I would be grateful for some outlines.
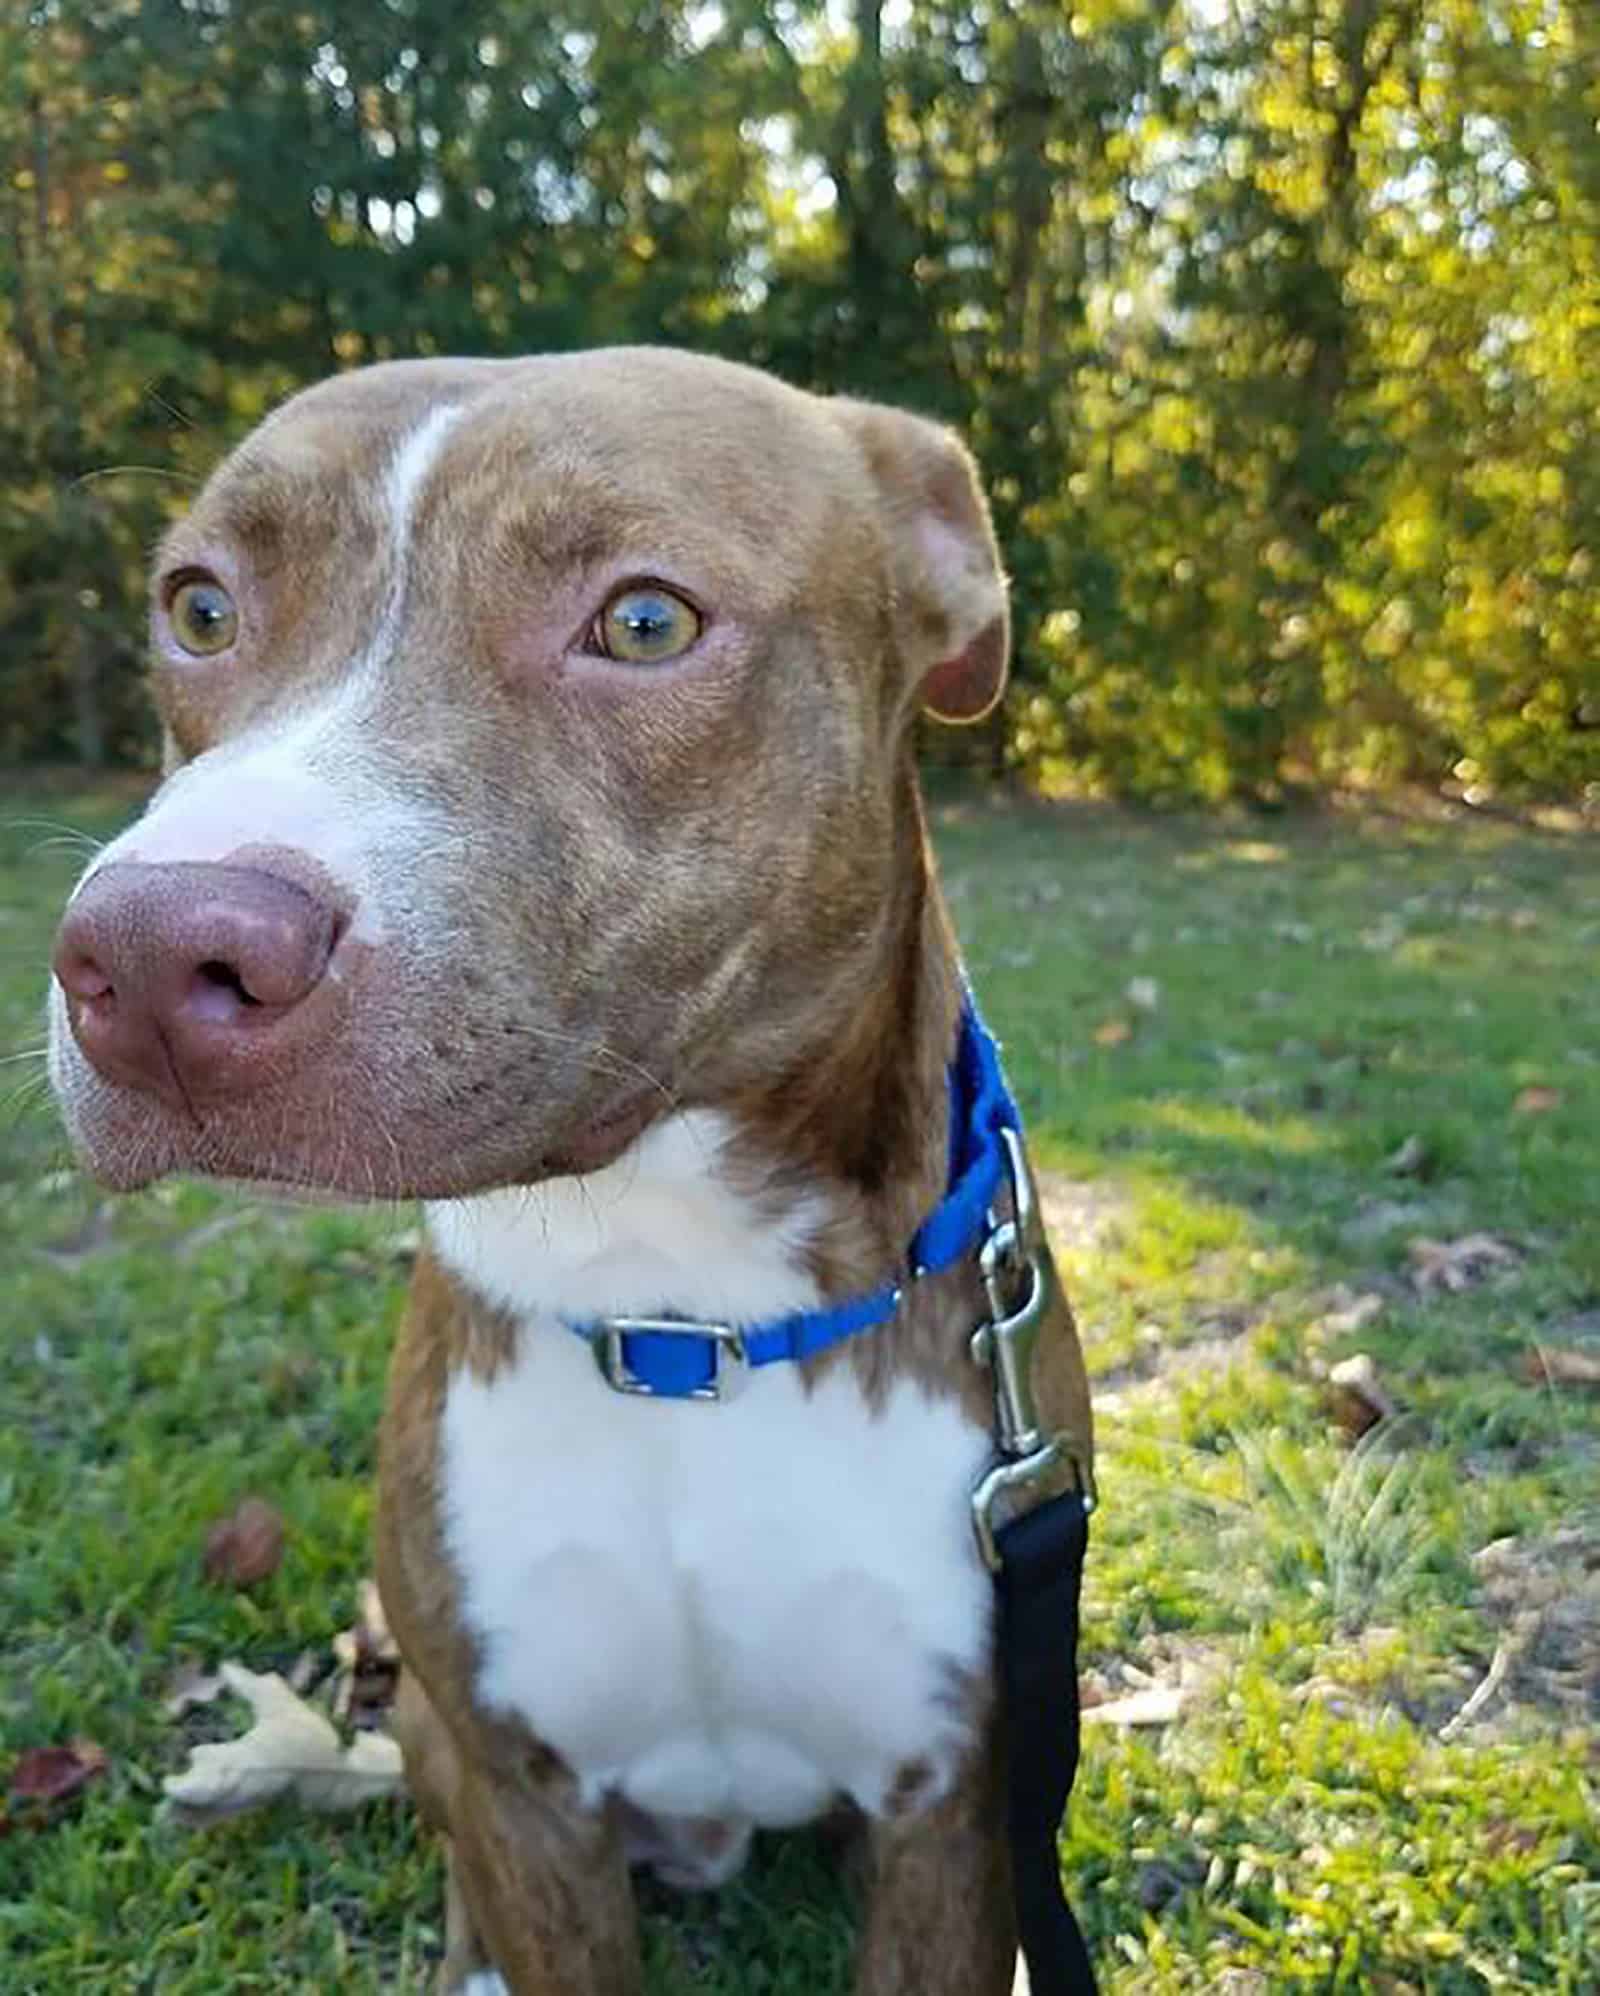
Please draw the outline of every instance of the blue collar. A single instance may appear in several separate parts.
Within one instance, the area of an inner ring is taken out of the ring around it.
[[[891,1319],[899,1308],[906,1284],[937,1274],[974,1254],[990,1230],[989,1212],[1007,1175],[1004,1132],[1020,1130],[1020,1117],[1003,1075],[997,1043],[984,1025],[969,991],[964,1001],[954,1054],[947,1072],[950,1109],[950,1149],[946,1195],[920,1225],[909,1244],[903,1276],[842,1304],[748,1325],[616,1316],[570,1326],[591,1342],[604,1377],[617,1390],[656,1398],[714,1400],[727,1398],[745,1369],[812,1358]]]

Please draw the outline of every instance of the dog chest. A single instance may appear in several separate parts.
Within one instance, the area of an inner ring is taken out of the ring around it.
[[[519,1360],[488,1385],[464,1373],[452,1385],[444,1417],[446,1530],[467,1622],[479,1645],[478,1695],[490,1706],[516,1713],[575,1769],[593,1800],[613,1788],[651,1814],[740,1817],[771,1826],[805,1820],[845,1793],[870,1812],[885,1808],[914,1768],[919,1801],[941,1791],[966,1740],[962,1679],[983,1663],[989,1587],[973,1553],[965,1497],[986,1445],[955,1408],[906,1383],[871,1412],[844,1367],[807,1394],[797,1374],[781,1368],[750,1380],[737,1400],[716,1406],[627,1400],[610,1392],[572,1332],[553,1324],[528,1337]]]
[[[638,1399],[613,1392],[568,1321],[600,1287],[599,1310],[642,1309],[664,1292],[680,1310],[745,1320],[814,1301],[786,1239],[769,1226],[744,1237],[726,1203],[672,1196],[636,1164],[615,1209],[593,1185],[581,1211],[479,1203],[431,1211],[440,1258],[501,1304],[520,1303],[516,1355],[487,1379],[465,1368],[454,1374],[441,1415],[441,1514],[462,1613],[479,1655],[476,1695],[487,1707],[517,1715],[572,1767],[592,1802],[614,1791],[653,1816],[739,1819],[774,1826],[806,1820],[845,1795],[873,1814],[931,1803],[949,1782],[969,1737],[967,1685],[986,1663],[991,1588],[972,1539],[967,1497],[990,1446],[953,1397],[934,1397],[907,1377],[870,1408],[849,1366],[835,1367],[809,1391],[795,1366],[761,1368],[720,1404]],[[565,1222],[605,1234],[600,1264],[571,1248]]]

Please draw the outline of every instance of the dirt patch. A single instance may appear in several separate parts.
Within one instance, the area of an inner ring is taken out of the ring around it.
[[[1074,1179],[1062,1173],[1038,1172],[1037,1185],[1041,1212],[1047,1233],[1058,1250],[1069,1257],[1105,1248],[1115,1237],[1120,1223],[1133,1209],[1130,1195],[1107,1181]]]
[[[1166,1386],[1178,1380],[1200,1374],[1225,1372],[1238,1358],[1242,1344],[1261,1317],[1261,1311],[1242,1308],[1238,1310],[1200,1314],[1194,1321],[1211,1325],[1221,1323],[1223,1335],[1200,1338],[1175,1346],[1151,1340],[1134,1358],[1093,1376],[1095,1404],[1104,1411],[1116,1411],[1115,1396],[1132,1389],[1151,1385]]]

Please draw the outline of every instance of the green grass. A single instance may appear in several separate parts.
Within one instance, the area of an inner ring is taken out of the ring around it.
[[[1369,815],[1271,822],[1172,820],[952,799],[936,815],[956,916],[1023,1100],[1100,1393],[1103,1497],[1086,1596],[1085,1667],[1095,1695],[1181,1681],[1183,1712],[1161,1730],[1091,1729],[1063,1853],[1110,1990],[1593,1990],[1600,1960],[1596,1715],[1600,1692],[1600,1395],[1528,1376],[1536,1343],[1600,1352],[1600,874],[1594,842],[1500,825]],[[0,1990],[420,1991],[438,1950],[437,1860],[403,1807],[326,1820],[277,1809],[198,1835],[166,1820],[158,1789],[201,1726],[162,1717],[161,1689],[184,1656],[282,1667],[345,1624],[368,1559],[373,1433],[404,1270],[393,1249],[406,1215],[271,1212],[204,1187],[170,1186],[109,1206],[70,1172],[32,1062],[1,1070],[0,1269],[0,1774],[21,1747],[88,1735],[109,1752],[109,1771],[60,1822],[0,1838]],[[650,1897],[653,1996],[819,1996],[842,1987],[847,1939],[825,1844],[776,1841],[730,1893],[679,1909]],[[0,1052],[37,1044],[47,938],[78,857],[33,820],[104,834],[129,812],[135,793],[0,781]],[[251,1490],[278,1503],[291,1529],[283,1568],[251,1596],[206,1587],[198,1556],[207,1523]],[[1517,1247],[1517,1265],[1462,1294],[1415,1291],[1407,1243],[1488,1231]],[[1359,1348],[1374,1357],[1400,1417],[1354,1452],[1331,1418],[1326,1367]],[[1472,1721],[1440,1739],[1509,1636],[1505,1684]],[[1338,1327],[1354,1295],[1382,1304],[1359,1332]],[[1386,1163],[1415,1135],[1421,1172],[1395,1176]],[[1526,1087],[1559,1091],[1554,1108],[1517,1110]]]

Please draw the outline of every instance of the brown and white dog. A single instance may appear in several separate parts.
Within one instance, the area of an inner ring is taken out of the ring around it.
[[[628,1864],[695,1886],[731,1876],[753,1833],[852,1804],[866,1825],[868,1896],[856,1987],[867,1996],[990,1996],[1011,1989],[1016,1940],[1004,1841],[990,1578],[975,1548],[968,1496],[993,1456],[994,1383],[968,1352],[985,1300],[975,1265],[909,1286],[894,1320],[816,1360],[754,1373],[715,1407],[616,1393],[571,1324],[625,1311],[749,1323],[873,1289],[902,1266],[908,1239],[942,1192],[960,975],[925,843],[911,740],[916,710],[972,719],[998,697],[1007,652],[1004,581],[969,457],[944,431],[899,411],[801,393],[750,370],[663,350],[617,349],[575,356],[389,364],[327,382],[287,403],[228,458],[156,558],[152,608],[155,673],[171,768],[145,815],[95,858],[62,922],[52,990],[52,1073],[75,1144],[100,1180],[125,1189],[179,1171],[354,1197],[426,1200],[426,1238],[392,1375],[382,1448],[379,1584],[406,1663],[400,1728],[414,1792],[451,1841],[447,1990],[626,1996],[642,1987]],[[1069,1313],[1056,1302],[1032,1380],[1045,1422],[1089,1448],[1087,1393]]]

